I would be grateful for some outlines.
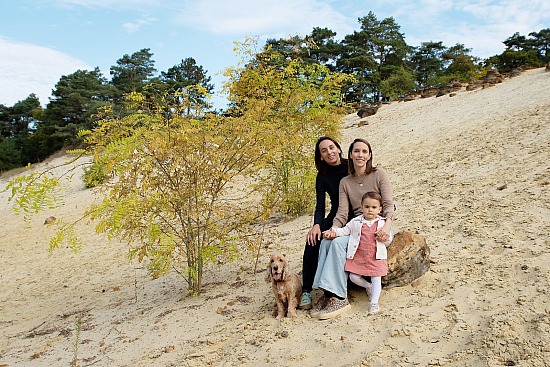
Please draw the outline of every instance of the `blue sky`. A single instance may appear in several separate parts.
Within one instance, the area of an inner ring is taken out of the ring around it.
[[[358,19],[372,11],[379,20],[389,17],[394,18],[409,45],[416,46],[428,41],[442,41],[444,45],[451,46],[460,43],[471,49],[473,55],[484,58],[501,53],[504,49],[502,42],[516,32],[526,36],[531,32],[550,27],[550,1],[545,0],[354,0],[98,0],[20,0],[0,2],[0,104],[10,106],[32,93],[36,93],[43,105],[47,104],[52,91],[62,75],[68,75],[79,69],[92,69],[98,66],[105,77],[110,78],[109,69],[125,54],[129,55],[144,48],[150,48],[157,71],[165,71],[190,56],[209,73],[218,91],[223,79],[221,73],[225,68],[237,65],[238,60],[233,51],[233,41],[242,41],[247,37],[257,37],[261,47],[267,39],[309,34],[314,27],[328,28],[336,32],[339,39],[360,29]],[[217,94],[213,97],[217,107],[224,107],[224,96]]]

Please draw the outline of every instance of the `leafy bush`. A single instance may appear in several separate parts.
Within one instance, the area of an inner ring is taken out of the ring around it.
[[[84,177],[83,177],[86,188],[93,188],[101,185],[105,183],[108,177],[107,177],[104,166],[100,165],[96,161],[89,166],[84,169]]]

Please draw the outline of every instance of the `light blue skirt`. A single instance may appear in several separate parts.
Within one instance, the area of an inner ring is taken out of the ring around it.
[[[339,297],[343,298],[347,298],[347,280],[348,276],[344,269],[346,261],[347,247],[349,236],[342,236],[331,240],[323,239],[320,244],[318,265],[313,284],[313,288],[318,289],[322,289],[333,293]]]

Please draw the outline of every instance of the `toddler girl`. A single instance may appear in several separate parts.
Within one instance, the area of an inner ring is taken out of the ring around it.
[[[382,198],[377,192],[368,192],[363,195],[361,202],[361,209],[363,213],[350,221],[342,228],[332,228],[322,234],[327,238],[350,235],[347,250],[347,257],[345,267],[351,281],[367,290],[367,294],[370,294],[370,302],[369,313],[375,313],[379,311],[378,301],[380,296],[382,287],[381,282],[381,277],[387,275],[388,270],[387,261],[387,248],[393,239],[393,231],[391,231],[388,240],[384,243],[378,240],[379,231],[384,226],[385,222],[384,218],[379,215],[382,210]],[[363,276],[370,276],[371,282],[367,281]]]

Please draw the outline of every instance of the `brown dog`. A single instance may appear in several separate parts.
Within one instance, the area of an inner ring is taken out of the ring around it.
[[[285,316],[292,317],[297,317],[296,308],[300,301],[302,293],[302,286],[300,280],[296,274],[291,271],[284,254],[273,254],[270,259],[267,268],[266,282],[271,283],[274,294],[276,299],[277,307],[273,312],[273,316],[279,319]]]

